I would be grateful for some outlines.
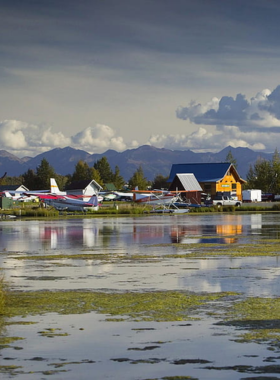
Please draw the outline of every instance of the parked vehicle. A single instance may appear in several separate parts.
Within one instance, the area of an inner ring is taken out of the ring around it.
[[[270,193],[262,193],[261,199],[265,202],[265,201],[270,202],[274,201],[274,194]]]
[[[243,190],[242,193],[243,202],[261,202],[262,200],[262,191],[260,190],[254,189],[250,189],[252,190]]]
[[[231,206],[240,207],[242,204],[242,202],[238,200],[226,196],[218,195],[220,196],[216,196],[214,199],[208,200],[206,200],[205,204],[208,205],[219,206],[217,207],[226,206]]]

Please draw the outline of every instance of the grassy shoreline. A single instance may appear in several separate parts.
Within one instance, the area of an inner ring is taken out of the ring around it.
[[[51,208],[34,207],[34,205],[28,205],[24,207],[5,210],[0,210],[0,220],[6,220],[12,217],[21,218],[48,218],[71,217],[88,217],[111,216],[142,216],[155,215],[149,212],[154,208],[150,205],[137,205],[133,203],[122,202],[114,203],[110,202],[102,205],[98,211],[77,212],[61,211]],[[244,205],[240,207],[229,206],[219,207],[215,206],[211,207],[190,207],[188,214],[209,213],[220,213],[227,212],[225,213],[246,212],[280,212],[280,203],[266,206],[260,206],[256,204],[252,205]],[[161,215],[173,215],[173,213],[168,214],[158,214]]]

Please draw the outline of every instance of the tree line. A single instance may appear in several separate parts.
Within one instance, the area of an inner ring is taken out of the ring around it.
[[[102,157],[100,160],[96,161],[91,168],[86,162],[81,160],[77,162],[74,172],[65,176],[57,174],[54,169],[44,157],[36,170],[28,169],[25,173],[18,177],[6,177],[2,180],[2,184],[11,185],[22,184],[29,189],[38,190],[49,189],[50,185],[50,178],[55,178],[60,189],[63,189],[72,183],[84,180],[94,180],[104,188],[105,184],[113,184],[117,190],[122,190],[126,184],[129,189],[133,189],[138,186],[139,189],[145,189],[149,188],[158,189],[166,189],[170,186],[167,182],[168,178],[160,174],[156,175],[153,181],[149,181],[144,175],[143,168],[139,166],[128,181],[127,183],[121,175],[118,165],[112,170],[106,157]],[[243,186],[244,189],[258,189],[265,193],[269,193],[280,194],[280,156],[278,150],[276,149],[271,160],[267,160],[263,158],[259,158],[254,165],[251,165],[247,174],[246,182]],[[225,159],[226,162],[231,162],[237,169],[237,162],[230,150]]]
[[[254,166],[250,166],[247,176],[247,180],[246,187],[248,189],[259,189],[263,191],[261,192],[267,193],[280,194],[280,158],[277,148],[273,155],[271,160],[266,160],[260,157],[256,162]]]
[[[141,166],[135,171],[127,183],[121,175],[119,167],[117,165],[113,171],[106,157],[103,157],[96,161],[91,168],[86,162],[81,160],[77,162],[74,172],[65,176],[57,174],[54,169],[44,157],[36,169],[37,170],[29,169],[19,177],[5,177],[2,182],[2,184],[11,185],[22,184],[32,190],[43,190],[50,188],[50,178],[55,178],[59,188],[64,189],[72,183],[86,180],[90,181],[95,180],[98,184],[104,188],[108,184],[113,184],[117,190],[122,190],[126,184],[129,189],[133,189],[138,186],[139,189],[147,189],[148,187],[157,188],[168,188],[167,179],[169,178],[158,174],[153,181],[149,181],[145,176]]]
[[[261,157],[258,158],[254,165],[250,165],[246,178],[246,182],[243,186],[243,189],[256,189],[260,190],[264,193],[280,194],[280,156],[278,151],[276,147],[273,155],[271,160],[268,160]],[[226,161],[230,162],[236,166],[236,160],[232,154],[230,150],[228,154]]]

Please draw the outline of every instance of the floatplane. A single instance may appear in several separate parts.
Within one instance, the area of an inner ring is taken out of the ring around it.
[[[133,198],[134,202],[141,204],[152,205],[153,209],[149,212],[154,213],[185,213],[189,212],[188,204],[183,202],[178,191],[160,190],[150,190],[145,190],[144,191],[136,189],[132,191],[134,195]]]
[[[87,196],[87,201],[84,199],[86,197],[82,195],[72,195],[67,193],[60,190],[54,178],[50,178],[50,192],[32,192],[30,191],[25,193],[26,195],[31,196],[35,196],[39,198],[45,204],[53,207],[60,211],[66,210],[69,211],[83,211],[92,210],[97,211],[99,207],[98,204],[98,193],[94,193],[91,197]]]

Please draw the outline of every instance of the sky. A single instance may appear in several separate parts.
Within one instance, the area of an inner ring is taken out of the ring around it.
[[[272,152],[280,147],[280,0],[55,0],[0,0],[0,148],[20,157],[31,156],[56,148],[71,147],[93,153],[102,153],[109,149],[120,151],[136,148],[144,144],[175,150],[191,150],[195,152],[217,152],[227,146],[246,147],[257,151]]]

